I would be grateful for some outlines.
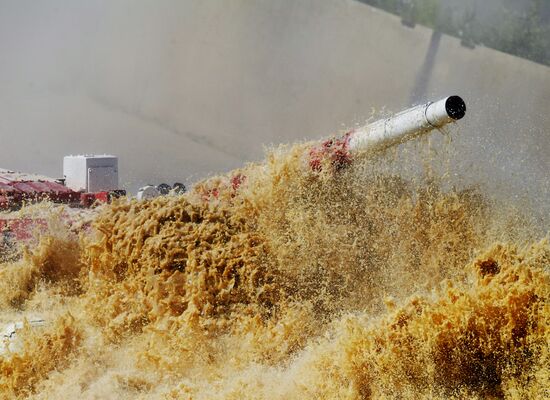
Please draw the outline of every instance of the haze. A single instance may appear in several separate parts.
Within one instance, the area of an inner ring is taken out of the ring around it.
[[[435,41],[431,30],[418,25],[413,30],[402,25],[399,18],[357,1],[282,0],[278,1],[133,0],[103,1],[51,0],[43,3],[29,0],[0,0],[0,167],[59,177],[63,155],[81,153],[109,153],[119,155],[121,183],[132,192],[142,184],[181,181],[189,183],[209,174],[223,172],[262,157],[265,145],[322,137],[370,118],[372,108],[398,111],[415,103],[457,93],[467,100],[469,113],[454,136],[457,154],[453,160],[457,173],[475,178],[480,176],[515,197],[526,193],[543,207],[547,207],[550,156],[550,67],[479,46],[474,49],[462,47],[459,40],[444,35]]]

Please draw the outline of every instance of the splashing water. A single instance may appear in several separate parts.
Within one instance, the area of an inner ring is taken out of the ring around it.
[[[305,143],[272,151],[264,164],[247,166],[238,173],[245,178],[238,190],[232,190],[230,176],[213,178],[200,183],[187,195],[162,197],[146,202],[121,200],[98,211],[93,230],[77,236],[68,230],[56,229],[41,237],[39,243],[22,251],[21,258],[0,265],[0,314],[2,323],[39,315],[48,322],[38,329],[27,323],[17,334],[20,348],[0,354],[0,394],[1,398],[68,399],[258,399],[353,399],[544,398],[549,396],[550,246],[534,223],[521,213],[493,200],[480,188],[452,189],[433,171],[428,179],[407,178],[388,157],[357,162],[336,173],[303,173]]]

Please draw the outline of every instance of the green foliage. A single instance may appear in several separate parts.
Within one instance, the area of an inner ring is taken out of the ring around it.
[[[507,12],[504,10],[502,14],[502,23],[496,26],[491,26],[487,27],[479,26],[474,33],[476,41],[497,49],[542,63],[550,65],[550,26],[543,24],[540,18],[540,1],[532,1],[530,9],[526,13],[522,14]]]
[[[417,23],[433,27],[433,26],[437,26],[437,19],[439,12],[440,4],[439,0],[427,0],[419,1],[417,0],[411,3],[415,4],[414,9],[414,16]]]
[[[491,20],[498,23],[484,21],[476,14],[476,10],[472,3],[462,3],[458,9],[446,6],[444,1],[440,0],[359,0],[363,2],[401,16],[406,24],[412,26],[417,23],[462,39],[463,44],[471,46],[479,44],[541,63],[550,65],[550,25],[542,21],[540,17],[543,4],[543,0],[524,0],[530,4],[522,11],[508,7],[504,1]]]

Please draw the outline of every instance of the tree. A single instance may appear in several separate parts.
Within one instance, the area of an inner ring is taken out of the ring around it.
[[[525,0],[528,4],[523,11],[512,9],[503,2],[496,11],[498,14],[495,19],[498,23],[494,24],[482,19],[477,15],[475,7],[476,3],[459,3],[457,8],[443,6],[441,0],[361,0],[363,2],[401,16],[404,24],[413,27],[417,23],[461,39],[462,44],[468,47],[472,47],[476,44],[480,44],[541,63],[550,65],[550,25],[541,21],[542,0]]]

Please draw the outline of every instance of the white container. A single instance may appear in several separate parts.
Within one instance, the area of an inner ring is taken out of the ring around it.
[[[65,156],[63,162],[63,173],[65,180],[65,185],[69,188],[75,191],[94,193],[96,192],[118,190],[118,157],[111,155],[77,155],[75,156]]]

